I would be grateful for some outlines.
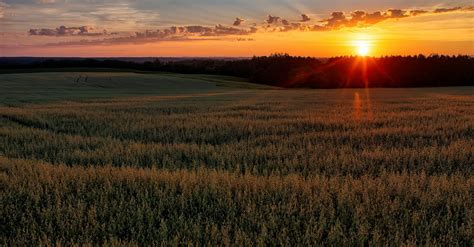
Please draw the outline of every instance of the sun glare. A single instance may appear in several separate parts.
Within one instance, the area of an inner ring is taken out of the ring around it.
[[[355,45],[357,50],[357,54],[360,56],[365,56],[369,55],[370,50],[370,46],[368,42],[367,41],[363,41],[359,40],[355,42]]]

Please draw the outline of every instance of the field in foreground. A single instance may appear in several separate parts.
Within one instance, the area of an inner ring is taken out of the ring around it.
[[[11,92],[25,87],[25,75],[2,75],[2,93],[11,97],[1,98],[0,119],[1,245],[58,243],[67,244],[173,244],[193,243],[216,244],[354,245],[358,244],[417,245],[472,245],[474,221],[474,88],[335,90],[255,90],[243,82],[215,82],[223,78],[181,78],[175,75],[144,75],[147,81],[129,95],[126,82],[137,83],[137,77],[131,75],[94,90],[104,79],[91,81],[87,88],[69,89],[71,80],[63,80],[56,85],[66,86],[72,100],[62,102],[51,78],[64,78],[70,74],[57,73],[42,79],[26,98]],[[99,78],[105,74],[90,74],[91,78]],[[5,76],[9,76],[10,85],[4,83]],[[162,81],[169,77],[174,78],[167,84]],[[34,79],[45,75],[30,74]]]

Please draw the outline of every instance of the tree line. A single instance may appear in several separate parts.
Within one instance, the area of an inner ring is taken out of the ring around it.
[[[128,69],[143,71],[169,72],[189,74],[210,74],[243,77],[254,83],[291,88],[303,87],[310,88],[350,88],[373,87],[429,87],[452,86],[474,86],[474,57],[462,55],[455,56],[435,55],[426,56],[422,55],[410,56],[388,56],[376,58],[369,57],[349,56],[336,57],[325,60],[308,57],[299,57],[286,54],[275,54],[270,56],[263,56],[246,59],[227,60],[217,59],[194,59],[174,61],[162,61],[158,59],[151,62],[136,62],[116,60],[82,59],[78,60],[56,59],[45,60],[28,64],[2,64],[0,69],[27,69],[70,68],[74,67]]]

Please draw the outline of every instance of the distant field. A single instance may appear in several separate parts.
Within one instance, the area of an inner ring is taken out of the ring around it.
[[[70,72],[0,75],[0,136],[1,232],[0,245],[61,243],[66,244],[182,244],[299,245],[453,245],[472,246],[474,237],[474,91],[474,87],[407,89],[280,90],[249,84],[237,78],[196,75]]]
[[[160,73],[139,73],[119,71],[111,72],[89,72],[74,71],[70,72],[54,72],[32,73],[6,74],[0,74],[0,104],[13,105],[54,101],[79,100],[99,98],[105,98],[131,96],[154,95],[176,95],[197,93],[220,92],[226,91],[229,88],[249,88],[258,89],[271,88],[266,86],[247,83],[243,79],[225,76],[197,75],[184,75]]]

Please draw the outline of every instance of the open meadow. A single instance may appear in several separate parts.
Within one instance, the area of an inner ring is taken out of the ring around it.
[[[436,245],[473,246],[474,235],[474,87],[402,89],[341,89],[333,90],[283,89],[247,83],[239,78],[216,76],[163,74],[143,74],[112,72],[57,72],[0,75],[0,190],[1,196],[0,245],[91,244],[122,245],[173,245],[202,243],[212,245],[251,245]]]

